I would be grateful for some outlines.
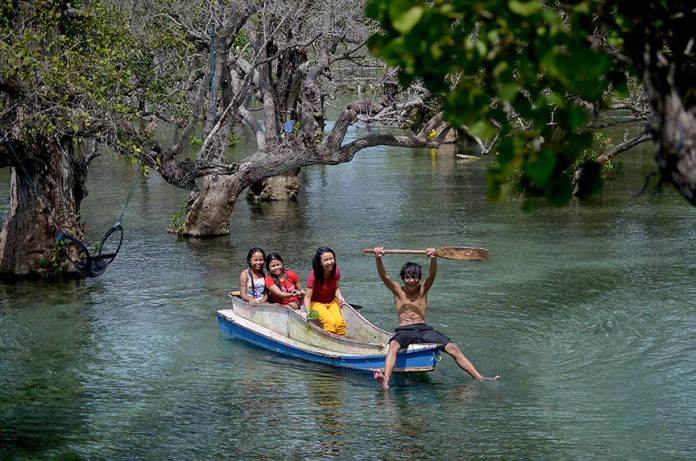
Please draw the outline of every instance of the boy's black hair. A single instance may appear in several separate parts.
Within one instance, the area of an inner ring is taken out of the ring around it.
[[[402,267],[400,271],[400,276],[402,280],[405,280],[405,276],[408,275],[414,278],[422,279],[422,266],[419,264],[411,262],[406,262]]]

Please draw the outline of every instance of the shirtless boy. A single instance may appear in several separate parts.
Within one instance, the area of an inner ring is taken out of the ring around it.
[[[425,312],[427,305],[427,295],[434,281],[437,271],[437,261],[434,249],[427,249],[427,255],[431,260],[428,277],[421,284],[422,268],[419,264],[408,262],[402,267],[400,275],[405,285],[401,286],[388,276],[382,262],[382,257],[385,253],[383,247],[375,247],[374,251],[377,270],[381,279],[394,296],[394,302],[399,321],[399,327],[395,329],[395,334],[390,340],[386,357],[384,374],[381,370],[374,371],[374,378],[384,390],[389,388],[389,381],[395,364],[398,351],[412,343],[436,343],[441,344],[444,351],[453,357],[458,366],[477,380],[499,380],[498,374],[492,378],[484,377],[464,355],[458,347],[447,337],[426,324],[425,317]]]

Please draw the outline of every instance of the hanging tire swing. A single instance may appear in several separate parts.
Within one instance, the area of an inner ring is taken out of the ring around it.
[[[68,241],[70,246],[74,246],[75,250],[75,259],[70,256],[71,251],[67,250],[67,257],[80,272],[86,277],[95,277],[103,274],[108,266],[116,257],[121,247],[123,240],[123,228],[121,224],[117,223],[105,233],[96,249],[96,254],[92,255],[83,242],[76,238],[69,235],[59,234],[57,240],[63,240]]]
[[[75,237],[66,234],[58,221],[44,200],[33,179],[24,166],[3,129],[0,129],[0,135],[14,158],[17,165],[28,179],[37,198],[43,205],[52,220],[60,231],[55,240],[69,242],[66,249],[66,256],[84,277],[95,277],[103,274],[110,263],[115,259],[123,243],[124,233],[121,222],[133,193],[138,178],[135,174],[129,193],[117,222],[103,236],[98,246],[94,249],[95,255],[91,254],[83,242]],[[139,169],[142,165],[144,157],[141,153]]]

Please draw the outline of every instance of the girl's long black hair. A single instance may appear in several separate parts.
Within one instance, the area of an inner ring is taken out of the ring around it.
[[[334,266],[331,271],[330,277],[334,278],[336,273],[337,265],[336,257],[334,252],[331,248],[327,247],[319,247],[312,261],[312,266],[315,278],[319,286],[323,286],[325,282],[324,277],[324,272],[323,267],[321,263],[321,254],[329,252],[334,256]]]

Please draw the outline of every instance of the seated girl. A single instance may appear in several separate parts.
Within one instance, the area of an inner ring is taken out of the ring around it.
[[[247,259],[248,268],[242,271],[240,275],[240,297],[252,305],[267,302],[268,298],[265,288],[265,275],[263,270],[264,264],[265,252],[260,248],[253,248],[248,252]]]
[[[341,292],[339,285],[341,274],[336,263],[335,253],[328,247],[319,247],[312,261],[312,268],[307,281],[307,288],[304,301],[309,310],[317,312],[319,322],[323,325],[324,330],[345,337],[347,326],[341,311],[342,306],[346,304]]]
[[[304,291],[300,282],[298,275],[293,271],[285,269],[282,257],[277,253],[270,253],[266,258],[266,267],[268,272],[265,278],[265,285],[269,294],[270,302],[283,305],[302,313],[300,298],[304,296]]]

